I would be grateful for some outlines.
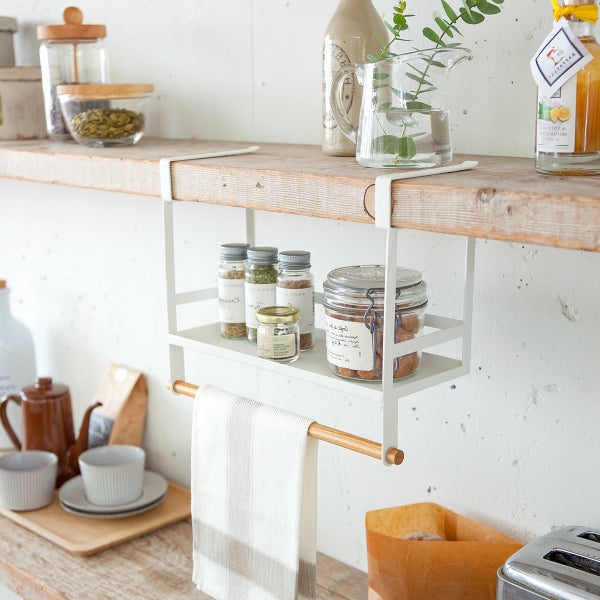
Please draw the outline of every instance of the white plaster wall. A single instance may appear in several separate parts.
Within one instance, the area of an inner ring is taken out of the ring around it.
[[[600,258],[597,254],[477,240],[472,374],[400,401],[400,447],[406,451],[406,462],[397,468],[321,443],[319,469],[319,550],[366,570],[364,514],[367,510],[420,501],[434,501],[525,541],[563,523],[600,527],[599,491],[596,461],[600,448],[598,387]],[[145,372],[151,389],[145,443],[150,467],[183,484],[189,483],[191,399],[168,394],[160,202],[154,199],[16,181],[0,180],[0,277],[9,279],[14,313],[34,332],[39,371],[70,385],[78,423],[109,361],[129,365]],[[157,91],[150,109],[149,135],[263,142],[320,143],[320,39],[337,0],[194,0],[79,1],[87,22],[107,23],[113,81],[154,82]],[[455,73],[454,140],[457,152],[532,156],[534,93],[527,62],[551,24],[547,0],[505,0],[503,13],[478,27],[464,27],[465,43],[475,51],[475,59]],[[371,402],[202,355],[189,356],[189,378],[197,383],[210,382],[311,416],[322,423],[378,439],[380,408]],[[319,286],[330,269],[341,265],[383,261],[383,236],[370,226],[258,213],[256,238],[261,244],[309,249],[313,254],[314,274]],[[240,210],[189,204],[177,209],[178,284],[182,291],[215,283],[218,243],[242,239],[245,234]],[[460,315],[461,290],[458,278],[463,240],[456,237],[406,231],[400,236],[400,262],[422,270],[429,285],[430,311],[451,316]],[[0,13],[15,16],[22,27],[16,42],[18,64],[37,64],[36,24],[58,22],[65,3],[56,1],[14,0],[0,3]],[[420,23],[438,6],[437,0],[419,0]],[[380,13],[390,15],[393,1],[376,0]]]

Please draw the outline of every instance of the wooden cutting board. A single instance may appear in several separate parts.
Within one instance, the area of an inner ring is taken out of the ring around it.
[[[83,556],[87,556],[156,530],[165,526],[190,517],[191,513],[191,497],[190,490],[169,481],[165,498],[162,503],[146,512],[129,517],[113,519],[82,517],[65,511],[61,507],[56,492],[53,503],[41,509],[30,511],[18,512],[0,507],[1,514],[72,553]]]

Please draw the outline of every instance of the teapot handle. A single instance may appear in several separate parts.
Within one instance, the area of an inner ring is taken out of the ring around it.
[[[22,450],[22,445],[9,422],[7,414],[7,405],[9,401],[13,401],[20,406],[21,404],[21,398],[17,395],[5,395],[0,403],[0,419],[5,430],[15,446],[18,450]]]
[[[343,134],[355,144],[357,143],[357,136],[358,126],[351,121],[347,112],[343,105],[342,96],[342,87],[345,80],[348,76],[355,76],[361,86],[362,85],[364,72],[364,66],[352,63],[342,67],[333,75],[330,99],[331,108],[335,119]]]

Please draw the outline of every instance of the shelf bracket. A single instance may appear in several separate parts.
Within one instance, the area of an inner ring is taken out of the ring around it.
[[[175,162],[213,158],[252,153],[260,149],[260,146],[251,146],[246,148],[183,156],[161,158],[159,165],[160,185],[163,214],[163,246],[168,335],[177,333],[177,310],[178,298],[176,293],[175,282],[174,232],[173,219],[173,191],[171,165]],[[172,380],[185,379],[184,358],[183,348],[169,344],[169,375]],[[254,224],[253,216],[246,213],[246,227],[249,234],[253,232]]]
[[[465,161],[459,164],[414,171],[389,173],[377,177],[375,181],[375,226],[386,230],[385,273],[383,341],[382,354],[384,358],[382,366],[382,461],[384,465],[390,466],[386,456],[387,450],[397,445],[398,435],[398,398],[394,391],[394,380],[393,375],[395,358],[403,355],[401,343],[396,344],[394,327],[395,319],[397,255],[397,239],[399,228],[392,228],[393,205],[392,200],[392,181],[471,169],[477,166],[477,161]],[[462,367],[457,371],[457,375],[468,372],[470,349],[474,259],[474,238],[467,238],[464,283],[462,354]]]

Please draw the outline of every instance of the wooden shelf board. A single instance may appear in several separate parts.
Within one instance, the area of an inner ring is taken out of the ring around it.
[[[393,183],[393,226],[399,227],[582,250],[600,251],[600,187],[595,176],[545,176],[535,172],[532,159],[504,157],[461,155],[454,161],[477,160],[480,166],[473,170],[400,181]],[[373,223],[372,210],[375,177],[388,170],[362,168],[352,158],[324,156],[318,146],[275,144],[263,144],[258,152],[246,155],[172,163],[174,199],[356,222]],[[136,146],[109,148],[88,148],[72,143],[56,143],[47,140],[0,142],[0,177],[12,178],[156,197],[160,196],[159,162],[161,158],[247,147],[249,142],[181,140],[145,138]]]

